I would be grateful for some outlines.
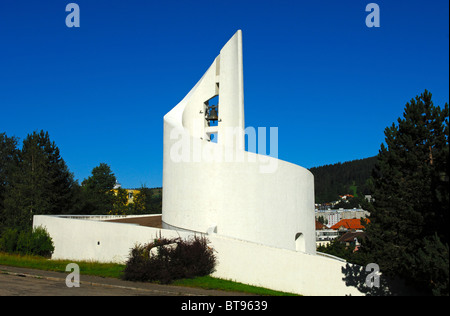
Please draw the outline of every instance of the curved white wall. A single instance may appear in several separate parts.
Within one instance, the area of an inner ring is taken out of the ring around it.
[[[346,283],[346,270],[353,271],[354,266],[344,261],[327,258],[319,255],[310,255],[306,253],[272,247],[226,237],[216,234],[207,234],[207,238],[217,257],[217,266],[213,276],[224,279],[229,279],[248,284],[265,287],[271,289],[305,295],[363,295],[358,288]],[[137,243],[148,243],[161,236],[167,238],[191,238],[193,234],[171,230],[98,220],[88,220],[84,217],[40,215],[34,215],[33,220],[33,227],[41,226],[46,228],[54,242],[55,250],[51,259],[126,263],[129,257],[130,251]]]
[[[164,118],[163,199],[163,226],[206,233],[209,229],[222,235],[275,247],[301,251],[315,254],[314,181],[313,176],[309,171],[299,166],[273,158],[244,151],[243,67],[242,62],[242,36],[239,30],[225,46],[203,77],[185,98],[171,111]],[[205,102],[219,94],[219,122],[217,127],[208,127],[204,118]],[[215,129],[218,134],[218,143],[209,142],[207,133]]]

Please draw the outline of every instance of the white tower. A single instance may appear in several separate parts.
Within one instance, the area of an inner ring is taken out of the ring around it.
[[[272,157],[264,156],[245,151],[245,138],[243,80],[242,34],[240,29],[227,43],[204,75],[187,96],[164,117],[163,188],[163,227],[167,228],[205,233],[213,233],[276,247],[300,251],[315,254],[314,182],[313,175],[307,170],[301,167]]]

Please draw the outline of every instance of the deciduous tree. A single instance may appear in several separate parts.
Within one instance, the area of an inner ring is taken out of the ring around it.
[[[115,200],[115,194],[113,190],[116,182],[116,178],[109,165],[105,163],[100,163],[99,166],[94,167],[90,176],[82,182],[83,200],[83,205],[82,209],[84,214],[108,214],[113,208]]]

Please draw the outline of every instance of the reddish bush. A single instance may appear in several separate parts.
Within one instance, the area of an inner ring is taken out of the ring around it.
[[[208,275],[215,271],[216,258],[211,247],[209,247],[207,239],[203,237],[194,237],[189,240],[184,240],[180,238],[172,239],[160,238],[151,243],[143,245],[137,245],[132,249],[124,271],[123,278],[127,280],[140,281],[156,281],[165,284],[169,283],[176,279],[187,278]]]

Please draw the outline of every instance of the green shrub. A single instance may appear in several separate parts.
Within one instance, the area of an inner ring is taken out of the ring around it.
[[[44,227],[37,227],[32,230],[19,231],[15,229],[8,228],[2,235],[0,239],[0,251],[11,253],[17,253],[25,255],[35,255],[50,258],[54,250],[53,241]]]
[[[44,257],[50,258],[54,250],[54,247],[52,239],[46,229],[40,226],[33,229],[31,236],[30,249],[30,254],[36,255]]]
[[[17,244],[19,236],[19,233],[17,229],[10,228],[6,228],[8,229],[5,229],[0,238],[0,251],[9,253],[13,253],[16,252]]]
[[[144,245],[137,245],[132,249],[123,274],[124,279],[136,281],[157,281],[164,284],[171,283],[174,279],[189,278],[208,275],[214,272],[216,261],[212,248],[208,247],[208,241],[204,238],[195,237],[189,240],[160,238],[151,243]]]
[[[30,255],[31,253],[31,247],[32,231],[30,230],[24,230],[26,231],[21,231],[19,234],[17,243],[16,248],[16,252],[25,255]]]

